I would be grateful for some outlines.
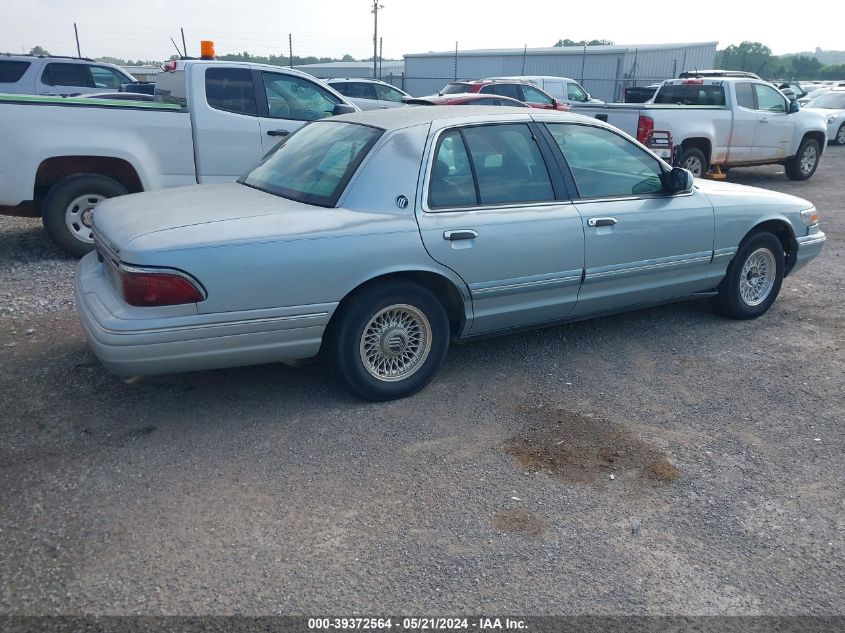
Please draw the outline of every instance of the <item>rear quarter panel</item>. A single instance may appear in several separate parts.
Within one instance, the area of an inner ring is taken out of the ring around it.
[[[35,176],[40,164],[49,158],[65,156],[98,156],[119,158],[127,161],[135,168],[145,191],[195,182],[190,120],[187,112],[142,110],[129,107],[0,102],[0,138],[4,139],[0,154],[0,205],[15,205],[34,196]]]

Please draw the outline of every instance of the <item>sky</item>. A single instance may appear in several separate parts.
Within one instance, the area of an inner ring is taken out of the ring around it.
[[[618,44],[648,44],[719,41],[719,49],[745,40],[761,41],[777,54],[825,49],[845,50],[841,19],[845,13],[841,0],[816,0],[809,10],[791,10],[785,1],[780,6],[758,0],[734,0],[724,3],[702,4],[607,0],[599,2],[464,0],[382,0],[379,15],[379,35],[383,37],[383,57],[400,59],[404,53],[453,50],[457,40],[459,49],[540,47],[551,46],[560,39],[606,39]],[[372,0],[255,0],[237,2],[220,0],[4,0],[3,18],[0,22],[0,52],[21,53],[39,44],[53,54],[75,54],[73,23],[78,23],[82,56],[163,60],[175,52],[170,36],[181,44],[180,26],[185,29],[189,55],[198,55],[200,39],[213,39],[218,54],[246,51],[257,55],[288,54],[288,33],[292,34],[294,55],[367,58],[373,55]]]

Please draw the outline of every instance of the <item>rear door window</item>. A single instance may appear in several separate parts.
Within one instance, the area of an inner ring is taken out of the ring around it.
[[[333,84],[333,87],[346,96],[352,98],[360,98],[372,100],[376,100],[378,98],[372,84],[364,82],[354,81],[356,82],[344,82],[336,84]]]
[[[53,62],[46,65],[42,75],[42,83],[52,86],[86,87],[91,88],[95,87],[88,66],[84,64],[66,63],[57,63]]]
[[[469,157],[460,132],[456,130],[452,130],[443,134],[440,138],[436,152],[429,186],[428,203],[431,208],[459,207],[477,205],[477,198],[472,169],[469,161]]]
[[[313,121],[332,115],[334,106],[341,101],[334,95],[308,80],[292,75],[263,72],[264,91],[267,101],[269,117],[303,121]]]
[[[0,60],[0,83],[13,83],[19,81],[30,66],[29,62],[13,60]]]
[[[251,71],[246,68],[207,68],[205,78],[206,98],[210,107],[229,112],[253,116],[257,116],[255,93]]]
[[[483,87],[479,92],[487,94],[493,94],[510,97],[522,101],[522,96],[519,91],[519,87],[515,84],[507,84],[503,83],[501,84],[491,84]]]

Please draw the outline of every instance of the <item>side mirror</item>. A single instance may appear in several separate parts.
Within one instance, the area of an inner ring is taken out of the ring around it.
[[[334,116],[345,114],[349,114],[354,113],[358,111],[355,107],[344,103],[338,103],[333,107],[332,114]]]
[[[795,113],[799,112],[800,108],[800,104],[797,100],[795,101],[790,101],[789,106],[789,113]]]
[[[693,174],[688,170],[679,167],[675,167],[669,172],[664,172],[663,179],[665,189],[670,193],[687,193],[692,191],[694,180]]]

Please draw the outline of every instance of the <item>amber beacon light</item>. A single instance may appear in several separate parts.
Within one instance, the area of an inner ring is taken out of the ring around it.
[[[204,59],[213,60],[215,56],[214,43],[213,41],[205,40],[200,41],[201,58]]]

